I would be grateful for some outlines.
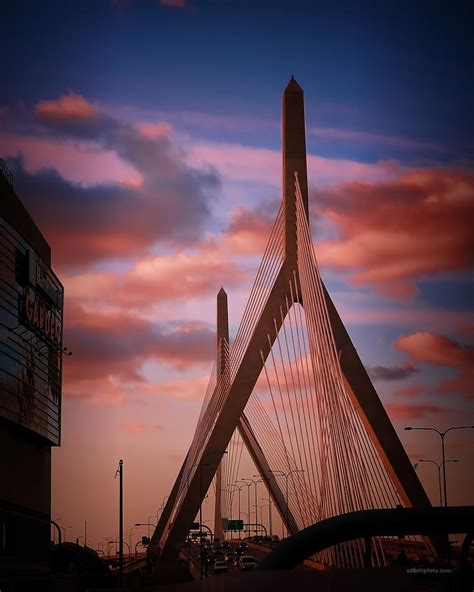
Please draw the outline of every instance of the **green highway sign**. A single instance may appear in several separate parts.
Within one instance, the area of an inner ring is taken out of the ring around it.
[[[227,521],[227,525],[224,529],[224,530],[237,531],[243,530],[243,520],[239,520],[229,519]]]

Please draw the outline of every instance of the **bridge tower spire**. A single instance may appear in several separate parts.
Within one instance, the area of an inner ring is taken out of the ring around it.
[[[228,354],[229,342],[228,309],[228,303],[226,291],[221,287],[217,296],[217,335],[216,352],[217,380],[224,380],[229,371],[229,358]],[[224,537],[222,525],[222,465],[223,459],[216,470],[215,485],[216,488],[215,495],[214,536],[222,541]]]
[[[307,218],[309,217],[306,149],[305,130],[304,97],[303,91],[293,76],[285,89],[282,98],[282,183],[283,193],[284,225],[285,257],[292,265],[296,265],[297,248],[296,233],[296,206],[295,183],[295,171],[298,176],[303,203]]]

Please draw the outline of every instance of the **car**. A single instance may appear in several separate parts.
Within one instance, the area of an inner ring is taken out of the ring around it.
[[[228,568],[225,562],[220,560],[214,562],[214,572],[215,574],[219,574],[228,572]]]
[[[223,542],[222,544],[222,548],[225,550],[230,550],[231,548],[231,547],[230,543],[226,542]]]
[[[243,549],[247,549],[248,547],[247,543],[243,542],[239,543],[239,544],[238,548]]]
[[[257,563],[254,557],[249,555],[244,555],[240,557],[239,564],[238,568],[239,566],[240,571],[246,571],[253,570],[257,565]]]

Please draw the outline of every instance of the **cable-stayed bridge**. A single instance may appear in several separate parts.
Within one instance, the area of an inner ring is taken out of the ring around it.
[[[293,77],[283,95],[283,198],[235,339],[229,344],[226,293],[221,289],[217,299],[217,355],[194,436],[151,541],[148,556],[160,559],[161,564],[174,564],[214,477],[216,491],[215,534],[222,537],[221,517],[229,516],[235,490],[227,490],[227,483],[234,483],[243,442],[246,447],[282,519],[288,534],[294,534],[312,524],[350,512],[398,507],[430,507],[430,502],[386,413],[322,281],[310,233],[303,92]],[[324,564],[342,567],[356,567],[364,564],[364,550],[361,540],[334,546],[319,553],[317,559]],[[372,565],[386,565],[382,540],[378,538],[372,546]]]

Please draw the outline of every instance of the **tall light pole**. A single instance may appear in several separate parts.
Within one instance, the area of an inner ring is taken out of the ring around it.
[[[129,535],[129,548],[130,554],[131,556],[132,540],[132,532],[137,526],[138,525],[134,525],[130,528]]]
[[[239,523],[241,520],[241,501],[240,496],[242,488],[243,487],[238,487],[237,485],[229,484],[227,485],[235,488],[232,491],[238,490],[238,517]],[[239,534],[239,541],[241,537],[241,531],[240,529],[238,530]]]
[[[150,524],[150,520],[151,518],[155,518],[155,513],[147,518],[148,527],[147,534],[148,538],[150,538],[150,526],[153,524]],[[155,527],[156,529],[156,526]]]
[[[290,476],[295,473],[302,472],[306,472],[302,469],[295,469],[286,473],[280,470],[271,471],[275,477],[280,476],[284,477],[286,482],[286,526],[287,538],[289,535],[289,490],[288,481]]]
[[[115,543],[115,544],[119,543],[119,538],[117,538],[114,540],[107,541],[111,544]],[[128,547],[129,551],[129,555],[131,555],[130,547],[129,546],[127,542],[123,541],[123,544]],[[116,555],[117,553],[117,548],[116,550]]]
[[[442,460],[441,464],[443,467],[443,479],[444,501],[444,506],[447,507],[447,494],[446,479],[445,452],[444,439],[447,433],[451,431],[463,429],[474,429],[474,425],[470,425],[468,426],[454,426],[449,428],[442,432],[435,428],[429,427],[405,427],[404,430],[423,430],[436,432],[440,436],[441,440],[442,456]]]
[[[202,486],[201,473],[202,461],[208,456],[219,454],[226,454],[228,451],[214,451],[206,453],[202,456],[198,464],[199,478],[199,499],[200,503],[199,510],[200,539],[200,578],[203,579],[203,556],[202,533]],[[189,490],[188,493],[189,496]]]
[[[438,475],[439,495],[439,505],[441,506],[443,505],[442,500],[441,479],[441,468],[443,465],[443,463],[438,463],[433,460],[423,459],[419,459],[418,463],[430,463],[435,465],[438,471]],[[444,464],[450,462],[458,462],[458,459],[454,459],[452,460],[446,460],[445,459]]]
[[[247,512],[248,520],[248,535],[250,538],[250,491],[251,483],[246,483],[242,478],[241,480],[237,480],[236,483],[238,483],[240,482],[247,486],[248,490],[248,514]]]
[[[58,541],[59,545],[62,541],[61,538],[61,526],[57,523],[61,520],[63,520],[62,516],[58,518],[53,519],[55,520],[51,520],[51,523],[56,527],[58,534]],[[55,541],[55,536],[53,540]]]
[[[150,532],[149,531],[150,526],[156,528],[157,525],[148,522],[146,523],[136,523],[135,526],[138,527],[143,526],[147,526],[148,528],[148,533]],[[148,539],[149,538],[149,534],[148,534]]]
[[[63,532],[63,541],[66,542],[66,530],[70,528],[72,528],[71,524],[70,526],[62,527],[61,528]]]
[[[262,501],[267,501],[268,503],[261,507],[267,507],[268,505],[269,511],[268,509],[269,515],[269,533],[271,538],[273,534],[272,531],[272,500],[270,494],[269,495],[268,499],[266,498],[262,498],[261,497]],[[262,520],[263,522],[263,517]]]
[[[124,543],[123,530],[123,460],[120,458],[118,467],[114,476],[114,480],[118,473],[119,476],[119,585],[123,586],[124,565],[123,548]]]
[[[258,526],[260,524],[264,525],[263,524],[263,505],[255,504],[252,506],[256,508],[256,526]],[[258,509],[260,509],[260,521],[259,523],[258,516]],[[258,535],[258,531],[257,529],[257,533]]]
[[[249,478],[243,478],[240,480],[246,481],[250,481],[254,484],[255,488],[255,505],[257,505],[257,487],[258,483],[262,482],[262,480],[263,479],[259,478],[256,480]],[[257,515],[257,508],[256,511],[256,523],[258,522]],[[252,477],[260,477],[260,475],[255,475]]]

